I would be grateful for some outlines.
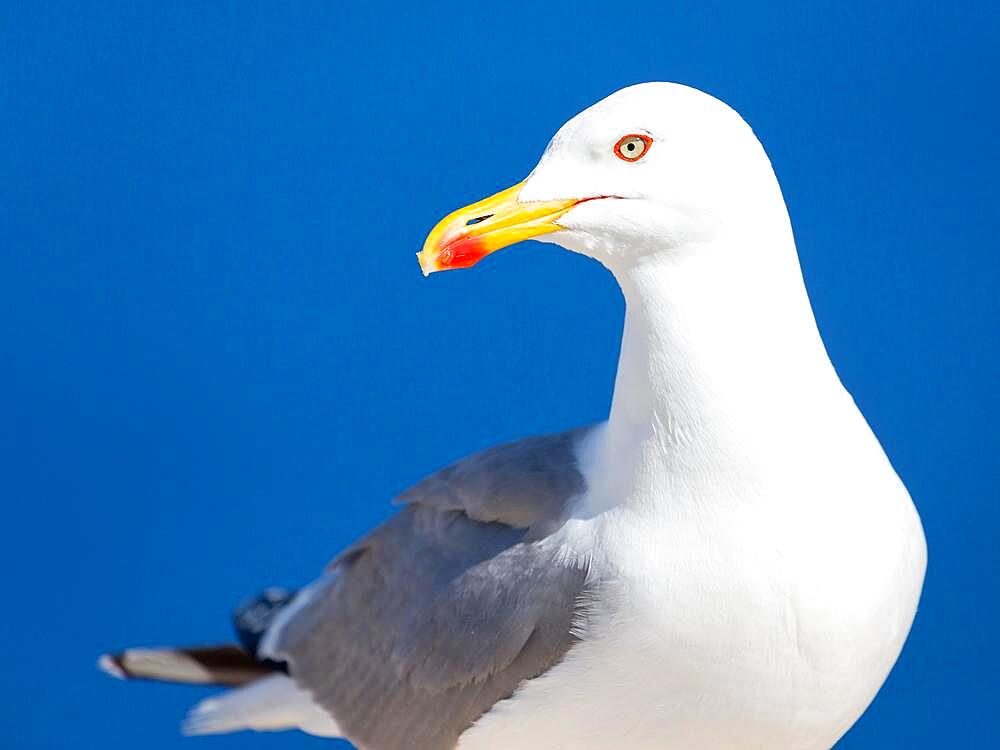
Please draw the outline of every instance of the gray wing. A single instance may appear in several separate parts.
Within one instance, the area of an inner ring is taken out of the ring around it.
[[[380,750],[451,750],[464,730],[499,701],[511,695],[520,683],[543,673],[560,661],[574,642],[573,627],[587,572],[568,563],[545,539],[564,520],[570,501],[584,490],[584,481],[576,466],[575,447],[586,429],[532,438],[493,448],[464,460],[420,482],[398,498],[402,510],[334,560],[327,574],[292,602],[289,615],[264,642],[267,655],[287,662],[291,676],[333,716],[344,736],[363,749]]]

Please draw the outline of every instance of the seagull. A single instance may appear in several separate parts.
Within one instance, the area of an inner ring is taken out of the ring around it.
[[[825,352],[803,283],[788,213],[768,156],[747,123],[726,104],[696,89],[673,83],[646,83],[622,89],[573,117],[555,134],[533,172],[517,185],[448,215],[431,232],[418,258],[424,274],[470,266],[503,247],[534,238],[598,260],[614,275],[627,304],[613,401],[606,422],[493,447],[431,475],[397,497],[398,512],[336,557],[317,580],[296,592],[270,588],[234,613],[239,643],[187,649],[133,649],[101,658],[101,666],[115,676],[231,686],[194,707],[183,728],[189,734],[297,728],[319,736],[345,738],[363,750],[757,750],[824,750],[833,746],[869,706],[900,653],[916,612],[926,565],[925,537],[912,501]]]

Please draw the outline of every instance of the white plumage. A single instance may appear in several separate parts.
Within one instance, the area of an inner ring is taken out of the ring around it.
[[[190,735],[215,734],[247,729],[262,731],[277,731],[297,728],[317,736],[340,737],[340,731],[327,712],[315,703],[305,690],[297,686],[291,678],[283,674],[275,674],[256,681],[244,687],[205,699],[191,710],[182,727],[184,733]]]
[[[868,706],[898,656],[916,609],[927,561],[923,533],[913,505],[869,427],[835,374],[818,334],[800,275],[787,211],[766,155],[747,125],[725,105],[699,92],[670,84],[647,84],[622,91],[578,116],[560,132],[518,199],[544,201],[574,191],[635,196],[636,200],[586,202],[558,220],[567,229],[541,238],[593,256],[614,272],[627,301],[626,323],[611,415],[607,427],[593,436],[582,463],[589,490],[564,534],[567,549],[590,560],[593,575],[607,579],[606,594],[592,605],[583,641],[562,663],[485,716],[460,742],[461,749],[607,748],[609,739],[632,750],[751,748],[823,749],[831,747]],[[640,126],[658,135],[643,176],[605,175],[584,157],[587,145]]]

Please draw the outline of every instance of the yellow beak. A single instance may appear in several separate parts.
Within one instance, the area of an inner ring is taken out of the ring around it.
[[[490,253],[514,243],[563,229],[556,221],[580,201],[576,199],[521,203],[516,199],[525,183],[521,182],[488,198],[451,213],[438,223],[427,237],[423,249],[417,256],[425,276],[436,271],[470,267]]]

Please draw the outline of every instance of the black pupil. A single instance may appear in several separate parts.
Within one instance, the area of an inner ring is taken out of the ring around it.
[[[631,142],[627,144],[626,148],[630,151],[631,151],[635,150],[636,146],[635,142]]]

